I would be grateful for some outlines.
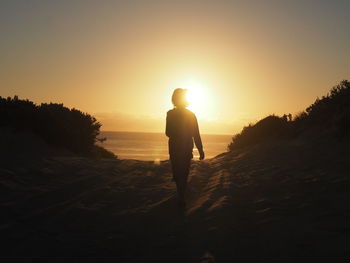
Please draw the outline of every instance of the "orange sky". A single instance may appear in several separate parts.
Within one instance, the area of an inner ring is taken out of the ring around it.
[[[201,130],[205,133],[223,133],[232,134],[240,130],[242,126],[270,114],[296,113],[311,104],[317,96],[322,96],[334,85],[342,79],[349,78],[350,66],[350,20],[346,10],[350,7],[348,3],[340,1],[271,1],[160,1],[58,1],[54,3],[19,1],[5,1],[0,4],[0,26],[2,37],[0,45],[0,97],[17,95],[38,102],[61,102],[70,107],[74,107],[94,115],[103,123],[103,130],[150,131],[163,131],[166,111],[171,108],[170,96],[173,89],[185,86],[190,81],[195,83],[203,93],[201,105],[194,111],[198,116]]]

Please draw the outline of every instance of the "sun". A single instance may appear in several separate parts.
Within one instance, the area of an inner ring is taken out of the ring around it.
[[[203,91],[198,84],[194,83],[188,85],[187,86],[185,89],[187,89],[186,97],[190,105],[188,106],[194,109],[198,108],[201,104],[203,100]]]
[[[207,115],[206,108],[207,103],[208,103],[206,90],[204,86],[201,83],[193,81],[189,81],[180,86],[182,87],[181,88],[188,90],[187,91],[186,97],[189,103],[188,109],[201,116],[203,116]]]
[[[187,108],[191,111],[196,114],[197,118],[209,120],[215,120],[218,118],[218,114],[217,107],[218,109],[217,100],[217,95],[214,91],[214,89],[210,83],[203,78],[202,80],[198,78],[190,78],[177,83],[177,85],[174,85],[170,92],[177,88],[187,89],[186,97],[189,104]]]

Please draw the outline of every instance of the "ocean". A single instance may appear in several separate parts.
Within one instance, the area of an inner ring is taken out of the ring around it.
[[[116,154],[121,159],[128,159],[147,160],[156,161],[169,159],[168,150],[168,138],[162,133],[125,132],[111,132],[103,131],[99,137],[104,137],[108,139],[98,145],[100,145]],[[223,135],[203,134],[201,136],[205,152],[206,158],[210,158],[227,151],[227,146],[231,140],[232,136],[230,135]],[[199,154],[196,148],[194,146],[194,159],[198,159]]]

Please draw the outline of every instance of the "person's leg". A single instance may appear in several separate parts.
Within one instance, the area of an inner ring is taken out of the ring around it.
[[[185,159],[178,163],[178,168],[179,168],[177,176],[177,187],[179,199],[179,203],[182,205],[185,205],[185,195],[187,186],[187,182],[190,168],[190,164],[191,160]]]
[[[183,206],[184,204],[185,206],[185,194],[187,186],[187,182],[190,169],[191,159],[187,158],[186,159],[182,158],[172,158],[171,160],[171,164],[173,175],[174,180],[176,184],[178,196],[179,204]]]
[[[180,195],[181,190],[180,181],[181,175],[181,171],[180,162],[175,158],[171,158],[171,166],[172,170],[173,178],[176,184],[178,196],[180,199],[181,193]]]
[[[181,179],[182,177],[181,184],[181,189],[183,193],[183,196],[185,196],[186,191],[187,187],[188,175],[189,175],[190,169],[191,159],[187,159],[183,161],[182,165],[182,169],[181,173],[182,173]]]

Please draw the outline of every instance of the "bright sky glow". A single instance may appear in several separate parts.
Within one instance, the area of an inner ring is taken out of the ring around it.
[[[189,90],[190,109],[197,115],[202,133],[221,133],[232,134],[241,130],[243,126],[271,114],[295,114],[309,106],[317,97],[326,94],[331,87],[343,79],[349,79],[350,65],[350,1],[312,1],[238,0],[232,1],[224,0],[210,1],[198,0],[176,1],[152,0],[122,0],[118,1],[102,0],[49,1],[3,0],[0,4],[0,96],[4,97],[17,95],[21,98],[31,100],[37,103],[48,102],[64,103],[66,107],[74,107],[94,115],[103,125],[102,130],[164,132],[166,112],[172,108],[171,95],[175,88],[185,88]]]
[[[209,98],[209,88],[204,85],[201,82],[193,80],[191,80],[186,82],[182,85],[179,87],[187,90],[187,96],[186,96],[189,103],[188,109],[194,112],[197,116],[197,117],[202,118],[213,119],[215,115],[215,111],[213,111],[213,107],[212,106],[213,102],[213,98]]]

